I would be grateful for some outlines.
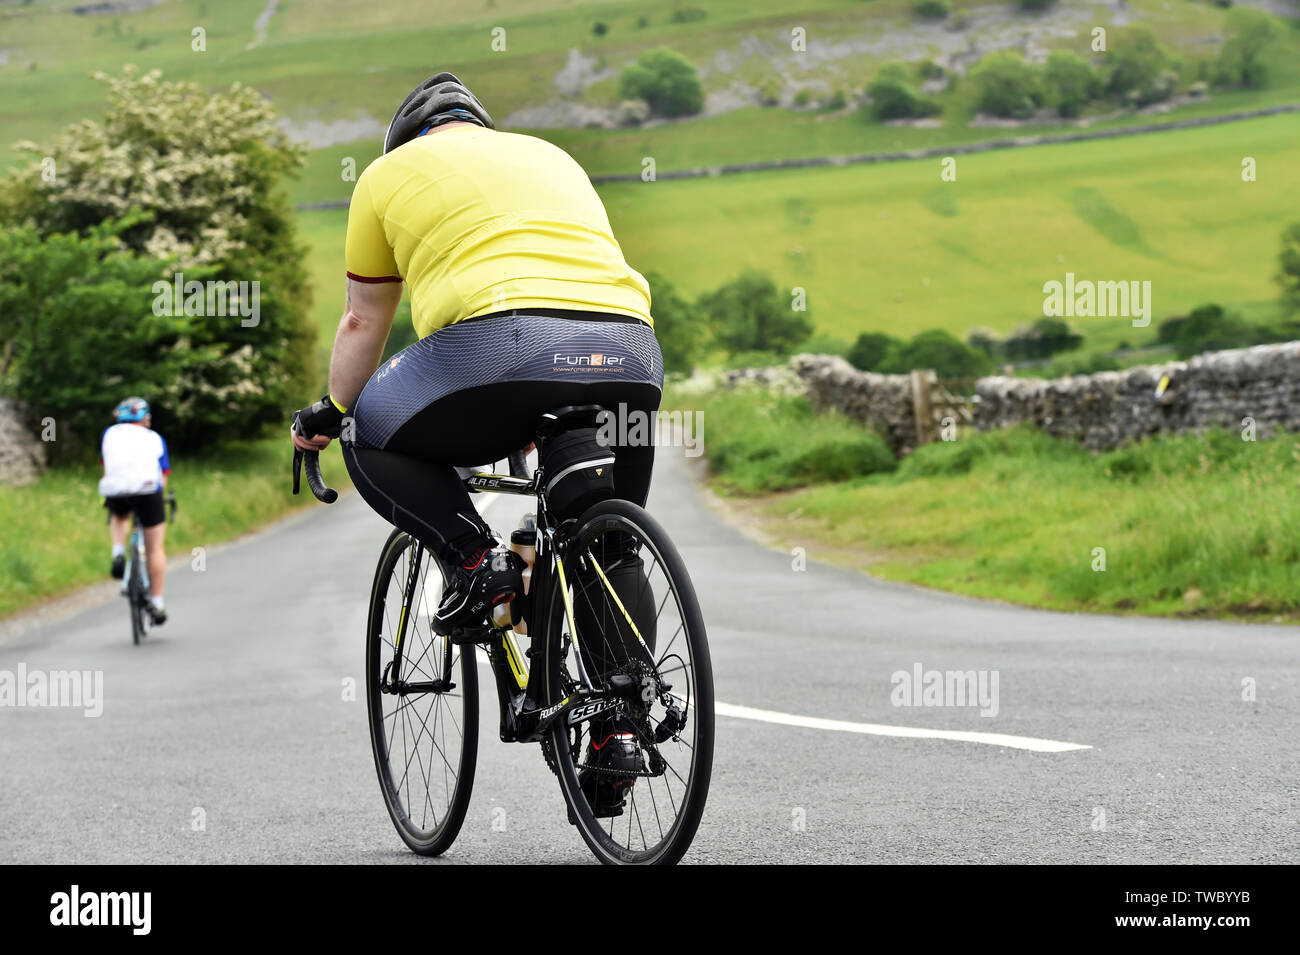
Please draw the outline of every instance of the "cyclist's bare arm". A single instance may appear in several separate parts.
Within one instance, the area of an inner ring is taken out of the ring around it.
[[[347,306],[336,333],[330,368],[330,394],[339,403],[350,406],[379,364],[401,298],[402,282],[365,283],[348,278],[347,283]]]
[[[348,278],[347,283],[347,305],[337,330],[330,363],[329,392],[333,400],[344,407],[350,407],[379,363],[401,298],[402,282],[366,283]],[[319,436],[308,438],[294,435],[294,445],[300,450],[319,450],[328,445],[330,439]]]

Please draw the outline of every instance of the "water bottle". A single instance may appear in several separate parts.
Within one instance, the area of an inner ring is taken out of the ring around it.
[[[520,556],[526,565],[522,573],[525,597],[529,592],[536,550],[536,521],[535,514],[529,513],[524,516],[518,528],[511,533],[509,549]],[[526,600],[519,600],[519,622],[514,628],[516,633],[527,634],[527,626],[522,616],[522,608],[527,606]]]

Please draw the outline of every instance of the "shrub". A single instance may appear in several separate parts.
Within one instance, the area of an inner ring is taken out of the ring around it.
[[[593,24],[592,31],[594,35],[600,37],[604,36],[608,33],[609,29],[608,25],[602,21],[598,21]]]
[[[701,316],[696,308],[677,293],[673,285],[659,273],[649,272],[645,277],[651,289],[652,313],[655,323],[655,334],[663,354],[665,371],[690,373],[702,342]]]
[[[858,370],[875,372],[891,348],[901,344],[899,340],[885,333],[867,333],[860,334],[850,349],[846,357],[850,364]]]
[[[1017,329],[1000,344],[999,352],[1009,360],[1018,361],[1047,358],[1059,352],[1075,349],[1082,345],[1084,336],[1073,331],[1064,320],[1057,318],[1041,318],[1028,327]]]
[[[790,297],[778,288],[769,275],[749,268],[736,278],[700,298],[698,305],[708,319],[716,343],[730,352],[767,351],[787,355],[813,332],[809,313],[792,310]]]
[[[985,374],[993,367],[989,357],[943,330],[930,330],[920,333],[906,343],[896,343],[889,351],[877,369],[882,372],[900,374],[919,369],[934,369],[940,378],[970,378]]]
[[[616,109],[616,120],[620,126],[639,126],[650,118],[650,106],[643,100],[638,99],[634,100],[623,100]]]
[[[1116,32],[1107,59],[1110,69],[1105,86],[1109,94],[1131,105],[1142,106],[1168,98],[1176,90],[1178,78],[1173,57],[1158,41],[1154,32],[1146,25],[1135,25]]]
[[[1044,94],[1037,70],[1019,55],[1005,50],[985,57],[970,72],[976,88],[976,108],[993,116],[1022,118],[1031,115],[1044,99]]]
[[[884,120],[925,117],[938,114],[942,109],[937,101],[923,95],[913,86],[906,64],[891,63],[882,66],[875,79],[867,88],[866,92],[872,99],[871,112],[877,119]]]
[[[684,57],[668,48],[661,47],[642,54],[637,61],[624,68],[620,78],[619,88],[621,99],[644,99],[656,115],[672,117],[697,114],[703,108],[703,90],[697,71]]]
[[[923,80],[930,80],[943,79],[948,75],[946,70],[932,59],[924,59],[917,65],[916,72],[919,78]]]
[[[1213,71],[1216,84],[1252,87],[1262,87],[1267,85],[1284,33],[1275,18],[1261,10],[1250,8],[1235,8],[1227,15],[1225,23],[1225,40]]]
[[[851,348],[850,344],[826,332],[816,332],[799,344],[799,351],[815,354],[834,355],[846,358]]]
[[[1073,117],[1078,115],[1084,107],[1100,94],[1103,80],[1087,59],[1074,53],[1066,51],[1052,52],[1044,65],[1043,76],[1048,101],[1055,105],[1061,117]]]
[[[1199,307],[1183,318],[1170,319],[1160,325],[1157,332],[1157,341],[1173,345],[1177,358],[1184,359],[1203,352],[1244,347],[1260,343],[1270,338],[1266,330],[1252,325],[1237,315],[1227,312],[1216,303]]]
[[[1016,4],[1021,10],[1036,11],[1043,10],[1052,5],[1056,0],[1016,0]]]
[[[915,0],[912,5],[912,12],[918,17],[925,19],[943,19],[947,17],[950,11],[950,5],[947,0]]]
[[[698,22],[705,19],[709,16],[707,10],[697,7],[676,8],[670,16],[670,21],[676,23]]]

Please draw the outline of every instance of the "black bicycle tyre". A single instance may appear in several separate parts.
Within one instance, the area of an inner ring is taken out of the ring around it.
[[[133,548],[130,564],[130,570],[127,593],[128,603],[131,618],[133,645],[139,645],[145,634],[146,623],[144,618],[146,597],[143,592],[143,585],[139,554],[135,547],[135,542],[132,538],[128,544]]]
[[[416,825],[403,805],[390,770],[387,739],[384,731],[383,696],[379,688],[383,673],[383,652],[385,648],[382,634],[388,582],[402,554],[413,542],[407,533],[395,530],[389,537],[382,551],[372,588],[367,629],[366,669],[368,714],[372,751],[385,805],[398,834],[414,853],[429,856],[441,855],[452,845],[462,826],[468,809],[476,770],[479,712],[478,681],[474,646],[461,647],[461,672],[457,687],[461,692],[463,739],[454,792],[443,820],[431,831],[424,831]],[[437,560],[426,550],[426,560]]]
[[[568,757],[568,728],[558,723],[551,731],[549,739],[560,783],[571,817],[588,847],[604,864],[646,864],[667,865],[677,863],[689,848],[702,817],[710,786],[714,740],[714,697],[712,671],[703,616],[685,564],[664,529],[644,509],[628,501],[615,499],[595,504],[580,517],[575,539],[580,549],[608,519],[630,523],[666,571],[685,622],[694,671],[692,697],[696,744],[690,784],[683,801],[683,808],[663,842],[653,852],[630,852],[615,842],[600,826],[582,793],[572,759]],[[551,612],[546,643],[547,698],[554,701],[562,697],[563,689],[558,685],[559,639],[565,611],[557,577],[552,582]]]

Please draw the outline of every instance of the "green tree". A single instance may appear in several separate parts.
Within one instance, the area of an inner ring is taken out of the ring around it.
[[[1139,24],[1116,31],[1107,57],[1110,67],[1106,87],[1109,94],[1140,106],[1168,98],[1176,87],[1175,61],[1171,55],[1160,43],[1150,27]]]
[[[960,378],[975,377],[985,374],[993,367],[987,355],[973,348],[946,331],[937,329],[921,332],[908,342],[901,342],[892,347],[878,370],[887,373],[904,374],[916,369],[934,369],[940,378]]]
[[[848,353],[847,359],[854,368],[864,371],[873,371],[877,370],[891,348],[901,344],[898,339],[884,333],[874,332],[865,332],[858,336]]]
[[[642,54],[635,62],[625,67],[619,78],[619,94],[623,100],[640,99],[646,101],[656,115],[672,117],[697,114],[703,107],[703,92],[698,72],[686,58],[666,47],[661,47]]]
[[[689,374],[692,370],[703,338],[702,320],[696,307],[679,295],[672,284],[659,273],[651,272],[645,276],[651,290],[652,310],[655,326],[655,334],[662,352],[666,371]]]
[[[1004,50],[983,58],[970,72],[976,89],[976,108],[993,116],[1022,118],[1029,116],[1043,103],[1045,96],[1038,71],[1018,54]]]
[[[1267,86],[1284,33],[1277,20],[1264,11],[1252,8],[1240,7],[1231,10],[1225,19],[1225,40],[1214,68],[1214,81],[1220,85],[1237,85],[1249,87]]]
[[[866,92],[871,98],[870,112],[876,119],[885,120],[931,116],[939,113],[941,108],[938,102],[919,93],[911,80],[911,74],[907,66],[901,63],[887,63],[880,68],[875,79],[868,85]]]
[[[150,259],[171,262],[187,282],[243,283],[258,305],[256,317],[206,308],[203,320],[190,322],[176,344],[203,359],[187,364],[169,392],[175,444],[206,443],[225,437],[247,437],[284,420],[285,411],[320,387],[315,370],[314,328],[307,317],[310,300],[302,246],[296,238],[292,208],[282,184],[285,175],[302,163],[302,152],[283,139],[268,101],[240,83],[215,94],[189,82],[164,82],[157,70],[143,75],[128,67],[118,78],[96,74],[108,87],[109,108],[101,122],[81,121],[43,145],[19,144],[34,160],[0,183],[0,224],[33,226],[42,238],[65,234],[88,235],[103,222],[124,247]],[[108,327],[129,335],[124,321]],[[143,306],[151,309],[155,294]]]
[[[1206,304],[1195,309],[1185,317],[1171,319],[1160,324],[1157,337],[1160,342],[1173,345],[1178,358],[1183,359],[1205,352],[1244,347],[1264,342],[1270,338],[1266,329],[1253,326],[1237,315],[1226,311],[1218,304]]]
[[[1050,357],[1059,352],[1076,349],[1082,345],[1083,336],[1072,330],[1063,319],[1044,316],[1031,325],[1019,329],[1007,336],[1000,346],[1001,354],[1013,361],[1030,360]]]
[[[61,234],[43,238],[31,225],[0,230],[0,330],[6,338],[3,390],[24,401],[36,418],[53,417],[58,431],[51,451],[62,460],[88,456],[114,405],[129,393],[145,395],[156,407],[155,424],[172,438],[177,422],[175,411],[186,379],[205,364],[220,357],[212,350],[189,343],[198,319],[152,312],[153,284],[166,274],[168,264],[123,248],[110,225],[92,228],[87,235]]]
[[[748,268],[738,277],[701,297],[698,303],[700,309],[708,318],[715,342],[730,353],[760,351],[788,354],[813,331],[808,313],[793,310],[789,296],[782,292],[767,274]]]
[[[1101,77],[1086,58],[1068,51],[1053,51],[1044,64],[1043,75],[1048,101],[1055,105],[1061,117],[1073,117],[1078,115],[1084,107],[1099,95],[1102,85]]]
[[[912,7],[913,15],[923,19],[943,19],[947,17],[950,11],[950,5],[948,0],[914,0]]]

